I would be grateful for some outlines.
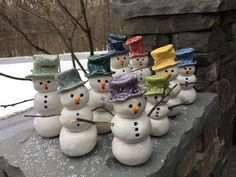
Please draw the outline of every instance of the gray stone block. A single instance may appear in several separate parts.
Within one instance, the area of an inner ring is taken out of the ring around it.
[[[147,16],[177,14],[189,14],[215,12],[219,12],[226,11],[234,9],[236,9],[236,1],[234,0],[199,0],[174,0],[176,1],[170,0],[135,0],[113,0],[112,3],[112,9],[114,14],[117,15],[122,16],[126,18],[132,18],[136,17]]]
[[[220,14],[189,14],[187,15],[177,15],[159,16],[141,17],[137,18],[133,18],[125,20],[122,23],[122,31],[123,31],[127,34],[151,34],[155,33],[159,34],[168,33],[173,33],[191,31],[204,30],[213,28],[220,25]]]
[[[187,32],[174,34],[172,37],[172,41],[176,48],[178,49],[187,47],[191,47],[195,49],[195,52],[201,52],[199,53],[208,52],[215,50],[220,46],[227,41],[226,35],[222,29],[221,28],[217,28],[217,29],[211,31],[197,32]]]
[[[192,105],[184,107],[184,111],[171,122],[170,132],[165,136],[161,138],[152,138],[152,142],[154,146],[151,159],[146,163],[142,165],[134,167],[129,167],[121,164],[116,160],[114,158],[111,151],[111,145],[112,135],[110,134],[99,136],[97,145],[94,151],[82,157],[74,158],[70,158],[61,153],[57,138],[49,139],[39,137],[34,130],[28,130],[16,136],[0,143],[0,156],[5,158],[4,162],[0,161],[0,167],[4,167],[5,172],[8,173],[9,167],[1,164],[6,163],[22,171],[26,177],[40,177],[45,176],[56,177],[61,176],[66,177],[87,176],[106,177],[110,176],[121,177],[143,177],[147,176],[166,177],[172,177],[174,174],[176,166],[180,162],[186,151],[190,146],[195,137],[198,136],[207,122],[214,118],[213,114],[216,112],[218,105],[216,94],[208,93],[199,93],[196,102]]]
[[[222,25],[226,25],[227,24],[236,22],[236,10],[232,10],[234,11],[226,11],[226,12],[222,14],[221,21]]]

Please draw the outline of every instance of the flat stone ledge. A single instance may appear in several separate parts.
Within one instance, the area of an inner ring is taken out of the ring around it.
[[[199,93],[195,103],[184,108],[184,110],[181,114],[171,121],[171,128],[169,133],[165,136],[161,138],[152,138],[152,140],[154,147],[151,159],[145,164],[135,167],[129,167],[121,164],[116,160],[114,158],[111,151],[112,134],[103,135],[98,137],[98,143],[94,151],[82,157],[74,158],[70,158],[61,153],[59,146],[58,138],[47,139],[39,137],[34,130],[30,129],[23,132],[16,136],[0,143],[0,175],[1,177],[1,172],[8,173],[10,167],[21,172],[22,171],[26,177],[40,177],[45,176],[56,177],[60,176],[67,177],[88,176],[105,177],[103,176],[127,177],[131,176],[140,177],[149,176],[172,177],[175,171],[176,166],[182,158],[186,150],[190,145],[195,137],[200,134],[205,124],[213,118],[213,114],[216,112],[218,103],[216,94],[210,93]],[[22,176],[20,172],[17,176]]]

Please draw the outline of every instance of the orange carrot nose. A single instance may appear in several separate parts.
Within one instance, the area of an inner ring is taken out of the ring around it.
[[[139,106],[137,105],[135,105],[134,104],[133,109],[135,113],[136,114],[139,110]]]
[[[186,74],[189,74],[189,70],[186,70]]]
[[[48,84],[46,82],[44,85],[44,89],[47,90],[48,90]]]
[[[143,64],[143,62],[141,61],[139,61],[140,66],[144,65]]]
[[[102,82],[101,83],[101,89],[104,90],[106,89],[106,85],[104,81]]]
[[[76,96],[74,97],[75,103],[76,105],[80,104],[80,96]]]
[[[123,65],[124,65],[125,60],[123,59],[124,58],[120,59],[120,64]]]
[[[169,71],[167,74],[166,72],[166,77],[170,78],[172,75]]]

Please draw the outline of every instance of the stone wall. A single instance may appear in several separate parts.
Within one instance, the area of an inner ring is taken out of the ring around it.
[[[149,51],[172,42],[176,49],[187,47],[191,47],[195,49],[195,57],[198,62],[197,75],[199,81],[205,84],[196,85],[197,91],[204,91],[206,90],[218,93],[219,107],[214,117],[205,127],[203,132],[196,138],[178,166],[176,168],[176,177],[220,177],[226,164],[232,140],[233,129],[236,111],[236,103],[235,99],[236,93],[236,33],[236,1],[234,0],[178,0],[174,1],[170,0],[162,1],[148,0],[144,1],[140,0],[113,0],[113,13],[123,17],[122,27],[122,31],[130,36],[140,34],[145,36],[145,48]]]

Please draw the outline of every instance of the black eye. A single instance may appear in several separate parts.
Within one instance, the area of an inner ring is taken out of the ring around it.
[[[130,103],[129,108],[132,108],[132,104],[131,105]]]
[[[73,98],[74,96],[75,95],[71,94],[70,97]]]
[[[119,60],[119,58],[116,59]]]
[[[141,107],[141,103],[138,103],[138,106]]]
[[[38,83],[41,85],[44,83],[42,82]]]
[[[168,70],[165,70],[165,72],[168,72]]]
[[[123,58],[126,59],[126,57]]]
[[[144,61],[144,59],[141,60]]]
[[[146,95],[144,98],[147,99]]]
[[[102,81],[100,79],[96,81],[100,83]]]
[[[135,59],[138,61],[139,61],[139,59]]]
[[[105,80],[105,83],[108,83],[108,80]]]
[[[47,83],[51,83],[51,81],[47,81]]]
[[[154,99],[157,99],[158,97],[159,96],[155,96]]]
[[[188,69],[186,68],[185,66],[184,70]]]
[[[191,70],[191,68],[188,69]]]
[[[83,97],[85,95],[82,93],[81,92],[80,97]]]
[[[171,70],[172,73],[174,73],[174,70]]]

